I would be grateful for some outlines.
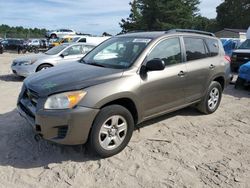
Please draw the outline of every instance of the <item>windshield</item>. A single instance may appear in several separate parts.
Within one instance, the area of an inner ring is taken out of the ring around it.
[[[55,55],[59,53],[67,47],[69,45],[61,45],[54,47],[49,50],[45,52],[45,54],[50,55]]]
[[[80,37],[76,37],[74,38],[73,38],[72,42],[77,42],[78,39],[80,39]]]
[[[250,49],[250,39],[248,39],[242,43],[238,49]]]
[[[61,38],[59,38],[55,40],[52,42],[59,43],[64,39]]]
[[[119,37],[115,37],[106,41],[97,47],[85,56],[80,62],[83,62],[87,64],[90,64],[103,67],[122,69],[130,67],[141,53],[146,47],[151,40],[152,39],[145,38]]]

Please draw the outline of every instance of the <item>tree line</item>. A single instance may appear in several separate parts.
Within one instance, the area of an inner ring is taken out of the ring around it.
[[[3,24],[1,25],[0,26],[0,37],[3,38],[41,38],[45,37],[46,29],[32,28],[24,28],[21,26],[13,27]]]
[[[200,15],[198,7],[201,1],[197,0],[134,0],[130,2],[131,10],[129,17],[121,20],[120,25],[122,29],[122,33],[133,31],[143,30],[147,31],[156,30],[167,30],[175,28],[206,30],[205,31],[215,32],[224,28],[247,29],[250,24],[250,0],[225,0],[216,8],[217,16],[215,19],[209,19]]]

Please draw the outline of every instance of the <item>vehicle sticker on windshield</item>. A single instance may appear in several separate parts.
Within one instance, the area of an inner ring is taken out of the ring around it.
[[[139,39],[134,39],[133,42],[136,43],[148,43],[152,40],[150,39],[138,38]]]

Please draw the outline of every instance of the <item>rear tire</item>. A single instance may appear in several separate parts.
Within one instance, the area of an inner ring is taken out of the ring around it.
[[[102,108],[96,117],[93,124],[91,132],[89,138],[88,145],[93,152],[98,155],[102,157],[109,157],[114,155],[122,151],[126,147],[132,136],[134,128],[134,122],[133,118],[131,114],[127,109],[122,106],[118,105],[113,105]]]
[[[33,50],[34,52],[35,53],[39,53],[39,49],[36,47],[35,46]]]
[[[214,113],[217,109],[219,107],[222,95],[222,88],[219,82],[216,81],[212,81],[210,85],[206,94],[200,103],[198,104],[197,109],[201,112],[205,114],[209,114]]]

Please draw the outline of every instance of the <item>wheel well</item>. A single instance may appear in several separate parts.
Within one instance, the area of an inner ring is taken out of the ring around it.
[[[222,90],[224,90],[225,82],[224,78],[221,76],[216,78],[213,80],[219,82],[222,88]]]
[[[41,64],[37,67],[36,72],[38,71],[39,67],[43,66],[44,65],[48,65],[52,67],[53,67],[53,65],[49,63],[44,63],[42,64]]]
[[[108,103],[102,106],[101,108],[106,107],[104,106],[114,105],[114,104],[123,106],[124,107],[129,110],[131,114],[133,117],[135,124],[137,124],[138,120],[138,114],[137,109],[135,104],[131,99],[127,98],[120,98],[122,99],[118,99]]]
[[[51,32],[50,37],[55,36],[55,37],[58,36],[54,33],[52,33]]]

